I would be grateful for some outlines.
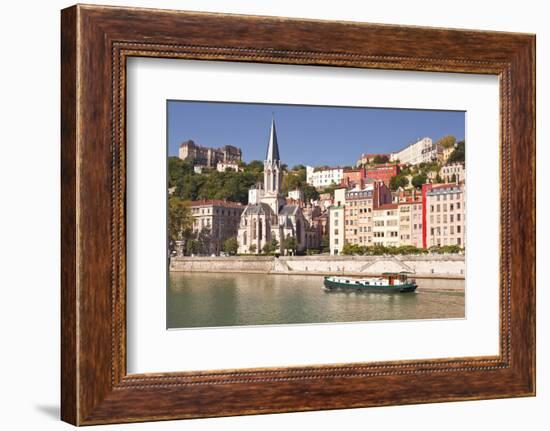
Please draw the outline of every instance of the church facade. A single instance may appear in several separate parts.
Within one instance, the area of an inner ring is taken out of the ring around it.
[[[281,162],[274,119],[272,119],[270,134],[266,157],[264,161],[264,179],[263,184],[258,184],[249,191],[248,205],[244,209],[241,215],[237,238],[239,246],[238,253],[247,254],[261,253],[266,245],[276,243],[279,252],[283,254],[285,239],[294,238],[297,251],[302,251],[307,247],[306,235],[309,225],[302,211],[301,206],[297,203],[288,204],[281,192],[282,176]]]

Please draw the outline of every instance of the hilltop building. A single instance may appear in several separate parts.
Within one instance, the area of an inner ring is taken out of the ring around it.
[[[450,183],[454,182],[458,183],[465,182],[465,175],[466,171],[465,170],[464,163],[459,162],[447,165],[446,165],[441,168],[439,172],[440,177],[446,182]]]
[[[306,179],[307,183],[317,188],[321,189],[329,186],[335,184],[337,185],[341,183],[344,176],[344,169],[341,167],[318,167],[306,166]]]
[[[389,187],[391,178],[399,174],[400,170],[400,166],[394,163],[392,164],[388,163],[386,164],[374,165],[366,168],[366,178],[373,180],[382,181],[385,185]]]
[[[377,160],[388,160],[388,162],[390,158],[390,154],[378,153],[363,153],[357,161],[356,164],[357,168],[358,167],[374,163]]]
[[[202,165],[211,168],[215,168],[219,162],[228,163],[235,163],[241,161],[242,153],[241,149],[237,147],[229,145],[226,145],[220,148],[205,147],[198,145],[191,139],[180,144],[179,151],[179,158],[183,160],[192,160],[194,165]]]
[[[390,161],[394,162],[398,161],[402,164],[416,165],[422,163],[426,163],[439,160],[443,151],[443,147],[439,144],[433,143],[431,138],[425,137],[409,145],[397,152],[391,153],[390,157]]]

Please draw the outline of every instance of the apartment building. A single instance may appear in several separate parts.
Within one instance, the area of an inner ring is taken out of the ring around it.
[[[345,228],[345,216],[346,194],[346,189],[344,188],[334,190],[334,203],[329,209],[329,246],[331,255],[336,255],[341,254],[344,244],[345,234],[344,236]]]
[[[430,184],[423,185],[422,194],[425,207],[423,224],[426,226],[423,232],[423,247],[454,245],[465,247],[465,188],[463,184],[450,183],[434,185]]]
[[[392,246],[396,247],[400,245],[399,230],[399,204],[383,204],[373,210],[373,245]]]
[[[220,200],[201,200],[199,201],[191,201],[189,204],[193,218],[193,232],[198,234],[202,231],[209,233],[209,254],[214,254],[219,255],[222,250],[224,241],[232,237],[236,237],[237,235],[241,214],[244,208],[242,204],[238,203]]]
[[[374,209],[381,205],[391,203],[391,193],[388,187],[382,181],[372,182],[362,187],[357,187],[346,192],[345,219],[345,243],[367,246],[373,245],[373,213]]]

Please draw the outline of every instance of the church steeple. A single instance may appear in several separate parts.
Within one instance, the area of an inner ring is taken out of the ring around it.
[[[271,127],[268,146],[265,160],[264,161],[264,196],[263,201],[269,204],[273,209],[277,215],[280,207],[284,204],[284,199],[280,193],[282,177],[281,164],[278,143],[274,118],[272,117]]]
[[[269,162],[280,161],[279,151],[275,124],[274,117],[272,117],[271,127],[270,134],[269,142],[266,157],[266,161]]]

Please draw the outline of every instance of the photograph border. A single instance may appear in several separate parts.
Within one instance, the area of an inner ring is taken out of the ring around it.
[[[437,112],[460,112],[464,114],[464,129],[466,118],[466,110],[462,109],[446,109],[383,107],[366,105],[362,106],[335,104],[317,104],[299,103],[267,102],[249,101],[245,102],[233,101],[203,100],[193,99],[167,99],[165,108],[166,116],[165,122],[166,126],[165,149],[166,147],[166,205],[165,209],[166,213],[166,226],[168,226],[169,186],[169,160],[170,156],[169,133],[170,128],[169,107],[170,103],[185,103],[189,104],[196,103],[224,104],[229,105],[255,105],[297,107],[326,108],[337,108],[359,110],[410,111]],[[206,328],[224,329],[254,327],[274,327],[286,325],[298,326],[303,325],[315,325],[340,324],[374,322],[394,322],[395,320],[374,319],[362,320],[353,320],[317,321],[294,323],[252,323],[240,325],[226,325],[198,326],[168,327],[168,316],[166,322],[166,330],[192,330]],[[451,320],[461,320],[466,319],[466,302],[463,307],[464,315],[460,317],[439,317],[395,319],[401,321]],[[167,264],[166,273],[166,289],[169,290],[170,268]],[[170,260],[170,253],[168,247],[166,247],[165,258],[168,263]],[[169,235],[167,228],[166,233],[166,245],[169,241],[168,237]],[[166,298],[166,307],[168,307],[168,295]],[[466,296],[466,289],[464,286],[463,292]]]
[[[525,34],[326,21],[82,5],[77,5],[61,11],[61,313],[61,416],[64,421],[80,425],[360,407],[525,396],[535,395],[535,35]],[[130,56],[404,70],[491,74],[500,76],[501,185],[500,246],[500,350],[499,356],[380,362],[194,372],[126,374],[126,236],[125,228],[126,170],[126,59]]]

